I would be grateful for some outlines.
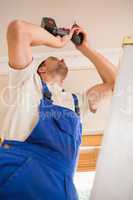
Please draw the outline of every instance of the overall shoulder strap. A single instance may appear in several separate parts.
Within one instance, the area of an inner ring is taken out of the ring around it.
[[[75,107],[75,112],[78,113],[76,114],[80,116],[80,110],[78,98],[74,93],[72,94],[73,98]]]
[[[46,83],[42,81],[42,87],[43,99],[53,100],[52,99],[52,93],[50,92]]]

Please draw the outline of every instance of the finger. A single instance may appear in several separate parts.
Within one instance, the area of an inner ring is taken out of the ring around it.
[[[79,30],[75,33],[78,35],[83,32],[80,30]]]
[[[96,113],[97,109],[97,106],[93,104],[89,103],[89,107],[91,112],[94,113]]]
[[[55,37],[60,40],[62,38],[59,36],[59,35]]]
[[[75,30],[77,30],[81,28],[79,27],[73,27],[70,29]]]
[[[77,32],[77,34],[82,33],[84,34],[85,32],[81,27]]]
[[[97,111],[97,109],[90,108],[90,110],[92,113],[96,113]]]
[[[73,33],[78,31],[80,29],[77,27],[73,28],[72,28],[70,32],[74,32]]]

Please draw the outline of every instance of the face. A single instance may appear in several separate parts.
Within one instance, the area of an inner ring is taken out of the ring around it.
[[[52,58],[50,57],[46,59],[43,63],[41,67],[39,67],[38,72],[42,80],[46,81],[44,82],[52,83],[56,83],[61,86],[62,85],[64,80],[62,76],[58,73],[55,70],[56,67],[59,62],[62,62],[57,58]]]

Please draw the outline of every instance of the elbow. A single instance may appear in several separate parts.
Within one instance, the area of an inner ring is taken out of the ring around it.
[[[113,77],[105,81],[104,83],[108,85],[109,88],[113,91],[114,91],[116,80],[116,75],[113,76]]]
[[[20,20],[16,20],[12,21],[8,26],[7,33],[7,39],[10,39],[17,40],[21,38],[22,38],[22,36],[24,32],[24,22]]]
[[[110,87],[113,92],[114,90],[116,81],[116,77],[114,77],[114,78],[110,84]]]
[[[110,83],[108,83],[108,89],[113,92],[114,92],[115,85],[115,81],[114,81]]]
[[[111,88],[113,92],[114,90],[117,77],[117,71],[114,71],[114,76],[113,74],[112,80],[110,84],[111,84]]]

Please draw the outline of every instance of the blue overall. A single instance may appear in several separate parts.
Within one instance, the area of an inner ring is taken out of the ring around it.
[[[50,91],[48,89],[47,85],[42,82],[43,86],[43,97],[41,100],[39,108],[39,119],[35,127],[32,131],[30,135],[24,142],[16,141],[5,140],[3,144],[0,148],[0,200],[78,200],[78,196],[75,188],[73,182],[73,177],[75,169],[78,153],[79,146],[81,142],[82,130],[80,120],[78,102],[77,98],[74,94],[73,96],[75,104],[75,112],[70,109],[60,106],[54,105],[52,100]]]

